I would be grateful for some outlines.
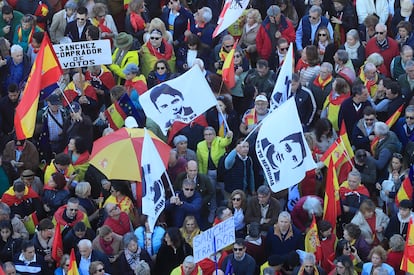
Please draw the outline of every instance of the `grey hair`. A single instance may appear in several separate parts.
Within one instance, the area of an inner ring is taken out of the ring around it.
[[[266,196],[270,194],[271,192],[270,187],[267,185],[261,185],[257,190],[257,194],[264,195]]]
[[[405,65],[406,69],[410,67],[414,67],[414,60],[408,60]]]
[[[383,56],[378,53],[372,53],[372,54],[368,56],[366,60],[368,62],[366,63],[371,63],[376,66],[379,66],[384,63],[384,60]]]
[[[346,35],[348,36],[352,36],[354,39],[359,41],[360,39],[358,31],[356,29],[352,29],[348,31]]]
[[[136,235],[132,232],[130,232],[126,233],[123,237],[123,241],[124,247],[126,249],[131,241],[136,241],[134,242],[138,243],[138,239]]]
[[[409,45],[404,45],[403,47],[402,45],[401,52],[402,53],[403,53],[410,50],[413,51],[413,48]]]
[[[290,220],[288,221],[291,221],[291,217],[290,213],[286,211],[282,211],[282,213],[281,211],[278,217],[278,221],[280,218],[286,218]]]
[[[408,108],[405,109],[405,112],[414,112],[414,105],[410,105],[406,107]]]
[[[193,256],[191,255],[187,256],[184,260],[183,263],[186,263],[195,264],[195,261]]]
[[[216,131],[212,126],[208,126],[204,128],[203,133],[206,131],[211,131],[215,134],[213,135],[216,135]]]
[[[363,70],[364,72],[365,73],[370,71],[371,70],[376,70],[376,66],[372,63],[366,63]]]
[[[392,250],[396,252],[398,252],[403,251],[405,246],[405,242],[402,236],[398,234],[394,234],[390,239],[389,241],[389,245]]]
[[[388,134],[389,132],[389,127],[386,123],[379,121],[374,123],[374,131],[377,135],[384,136]]]
[[[358,177],[360,180],[361,182],[361,174],[358,170],[354,169],[348,173],[348,179],[350,175],[351,176]]]
[[[2,214],[6,214],[10,216],[11,211],[9,206],[6,204],[2,202],[0,202],[0,213]]]
[[[305,254],[303,258],[303,264],[305,261],[310,262],[313,264],[317,263],[316,262],[316,259],[314,254],[310,253],[305,253]]]
[[[322,15],[322,8],[320,6],[314,5],[310,8],[309,13],[312,13],[316,12],[319,14],[317,15]]]
[[[339,60],[343,62],[343,63],[347,63],[349,59],[349,55],[347,51],[343,49],[338,49],[336,53]]]
[[[13,54],[19,52],[23,52],[23,49],[20,45],[16,44],[14,45],[12,45],[10,49],[10,53]]]
[[[321,68],[326,68],[331,74],[333,71],[333,65],[330,63],[328,62],[324,62],[321,64]]]
[[[303,205],[303,209],[311,216],[313,214],[317,216],[321,216],[323,212],[323,210],[322,206],[320,202],[317,198],[312,196],[308,196],[305,201]]]
[[[387,30],[387,26],[385,24],[381,23],[377,23],[376,27],[382,27],[386,32]]]
[[[79,241],[78,244],[78,248],[83,247],[92,248],[92,242],[88,239],[83,239]]]
[[[200,10],[202,10],[201,15],[204,20],[205,23],[209,23],[211,21],[212,17],[212,12],[211,8],[207,7],[204,7]]]

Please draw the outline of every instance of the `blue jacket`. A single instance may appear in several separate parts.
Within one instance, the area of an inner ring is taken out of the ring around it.
[[[160,248],[164,238],[165,230],[160,226],[155,226],[154,228],[154,232],[152,233],[151,240],[152,241],[151,246],[152,251],[151,256],[158,253],[159,248]],[[141,249],[146,249],[145,246],[145,228],[144,226],[140,226],[135,230],[134,234],[137,236],[138,240],[138,244]]]
[[[184,204],[180,205],[171,204],[169,199],[166,203],[166,209],[171,211],[173,215],[174,225],[172,226],[181,227],[183,224],[184,220],[187,215],[191,215],[195,216],[198,224],[201,224],[200,215],[200,210],[202,206],[202,197],[198,191],[194,191],[194,195],[192,197],[186,198],[183,193],[181,190],[178,195],[179,199]]]
[[[372,267],[372,263],[370,262],[363,264],[362,272],[361,275],[369,275],[373,273],[371,273]],[[388,275],[395,275],[395,272],[393,268],[389,265],[383,262],[381,266],[387,270]]]
[[[299,26],[296,35],[296,43],[300,42],[301,49],[305,48],[308,45],[313,45],[314,40],[313,42],[311,39],[312,35],[311,34],[312,29],[311,28],[311,24],[309,20],[309,15],[305,15],[302,19],[300,23],[301,25],[299,29]],[[318,29],[322,26],[328,27],[329,23],[328,19],[326,17],[322,16],[321,15],[321,20],[317,28]],[[300,35],[300,30],[301,28],[302,35]]]
[[[189,11],[182,6],[180,10],[179,9],[179,14],[176,18],[174,22],[174,25],[170,27],[173,29],[173,41],[178,41],[179,43],[180,44],[184,42],[184,33],[187,29],[188,19],[190,22],[191,28],[193,29],[195,24],[194,23],[194,18],[190,11]],[[168,31],[169,29],[169,20],[170,9],[166,8],[162,11],[161,19],[164,23]]]

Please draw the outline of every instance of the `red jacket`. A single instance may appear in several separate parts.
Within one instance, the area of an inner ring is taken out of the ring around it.
[[[365,46],[365,51],[366,59],[370,54],[375,53],[379,53],[384,59],[384,67],[380,67],[385,71],[380,71],[387,77],[391,77],[390,70],[390,66],[392,59],[400,54],[399,47],[398,43],[393,39],[388,37],[387,36],[388,44],[388,48],[384,50],[380,49],[377,44],[376,42],[376,38],[374,37],[368,41],[366,47]]]
[[[396,275],[405,275],[405,271],[401,271],[400,268],[401,263],[403,255],[403,251],[397,252],[391,250],[388,254],[387,256],[386,263],[390,265],[394,270]]]
[[[269,59],[272,53],[272,45],[271,40],[269,34],[270,24],[270,20],[267,16],[262,23],[258,31],[256,38],[256,46],[259,57],[265,59]],[[284,38],[289,42],[287,43],[295,42],[296,36],[295,30],[290,20],[283,15],[281,15],[279,26],[279,30]]]

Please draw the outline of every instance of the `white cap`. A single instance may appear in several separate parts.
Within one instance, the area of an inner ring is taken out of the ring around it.
[[[268,101],[266,97],[267,96],[262,95],[258,95],[257,97],[256,95],[255,102],[259,101],[263,101],[268,102]]]
[[[138,126],[137,122],[134,117],[130,116],[128,116],[125,120],[125,127],[128,128],[138,128]]]

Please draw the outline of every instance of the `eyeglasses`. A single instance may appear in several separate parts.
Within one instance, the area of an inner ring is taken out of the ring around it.
[[[159,70],[163,70],[167,68],[165,67],[158,67],[155,69]]]
[[[102,18],[106,16],[104,13],[103,15],[99,15],[96,17],[101,18]]]
[[[110,211],[112,212],[117,210],[118,208],[118,206],[114,206]]]
[[[240,55],[234,55],[235,58],[240,58],[242,56]]]
[[[194,191],[194,188],[184,188],[185,191]]]
[[[77,209],[68,209],[68,211],[73,212],[77,212],[79,210]]]
[[[87,19],[85,18],[76,18],[76,20],[81,21],[85,21]]]
[[[64,267],[69,267],[69,264],[65,264]]]
[[[408,116],[405,117],[407,121],[407,119],[412,120],[414,119],[414,117]]]
[[[229,48],[233,47],[233,43],[232,45],[223,45],[224,48]]]
[[[232,201],[241,201],[241,198],[236,197],[238,198],[234,197],[233,196]]]
[[[364,118],[365,121],[374,121],[374,118]]]
[[[315,267],[312,265],[305,265],[304,268],[308,268],[309,269]]]
[[[313,20],[316,20],[320,17],[309,16],[309,18]]]
[[[234,251],[243,251],[244,248],[238,248],[234,247],[233,250]]]
[[[280,51],[286,51],[290,48],[287,47],[285,48],[280,48]]]
[[[102,269],[98,269],[94,272],[96,273],[99,272],[103,272],[104,270],[104,268],[100,268]]]
[[[328,35],[325,33],[319,33],[318,36],[323,36],[324,37]]]
[[[157,40],[157,41],[161,39],[161,37],[150,37],[151,40]]]
[[[380,34],[378,35],[382,35],[386,32],[375,32],[376,35]]]

